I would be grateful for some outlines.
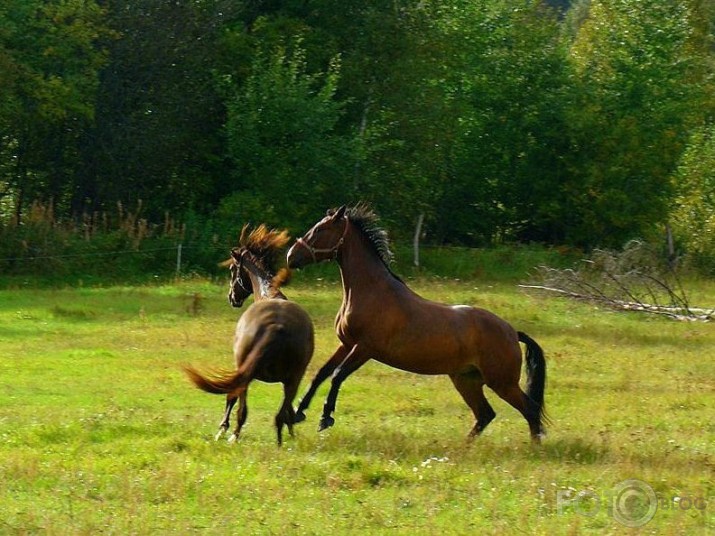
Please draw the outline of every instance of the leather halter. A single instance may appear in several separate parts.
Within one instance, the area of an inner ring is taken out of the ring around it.
[[[317,263],[316,253],[327,253],[332,255],[332,259],[336,259],[339,248],[343,245],[348,229],[348,218],[344,217],[345,226],[341,236],[335,245],[329,248],[315,248],[310,245],[301,237],[296,240],[296,243],[305,248],[311,255],[313,263]]]

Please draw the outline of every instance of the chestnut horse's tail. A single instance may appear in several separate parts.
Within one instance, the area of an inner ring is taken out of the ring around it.
[[[188,364],[183,367],[186,374],[196,387],[210,393],[217,394],[238,394],[237,391],[248,386],[252,380],[256,368],[269,350],[281,344],[282,340],[280,336],[284,329],[283,325],[274,324],[263,327],[252,342],[252,348],[245,356],[240,365],[235,372],[227,371],[217,371],[207,376],[203,375],[196,369]]]
[[[544,397],[546,378],[546,364],[543,351],[539,344],[524,332],[518,331],[518,340],[526,345],[526,352],[525,356],[527,375],[526,394],[536,405],[538,409],[539,415],[541,421],[548,421],[545,410]]]
[[[251,376],[241,369],[235,371],[218,371],[209,376],[205,376],[192,366],[188,365],[184,367],[184,371],[195,386],[204,391],[215,394],[224,394],[231,393],[242,387],[245,387],[250,382]]]

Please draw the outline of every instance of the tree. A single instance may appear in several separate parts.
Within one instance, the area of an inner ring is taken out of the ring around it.
[[[563,51],[556,14],[544,8],[541,2],[495,1],[482,3],[454,2],[445,5],[440,20],[449,68],[440,81],[457,119],[445,174],[439,183],[438,212],[449,216],[435,223],[441,236],[457,243],[483,244],[501,240],[558,240],[558,230],[553,230],[554,185],[558,183],[563,167],[558,157],[566,146],[562,121],[564,72]]]
[[[281,18],[274,18],[274,26],[294,31],[300,23],[307,65],[314,70],[339,53],[342,68],[335,96],[345,105],[335,131],[352,138],[356,137],[357,154],[352,169],[346,169],[342,181],[346,183],[348,199],[370,200],[391,228],[409,233],[417,215],[425,211],[433,213],[434,200],[432,187],[443,173],[444,156],[454,115],[450,113],[442,89],[435,84],[442,72],[443,49],[434,25],[435,3],[412,0],[387,3],[376,0],[346,3],[333,0],[321,0],[309,3],[286,3]]]
[[[700,36],[694,31],[699,19],[698,1],[674,2],[650,0],[634,3],[627,0],[592,0],[588,17],[581,26],[571,49],[572,87],[569,116],[573,146],[570,156],[570,178],[563,186],[560,213],[565,224],[567,240],[585,245],[617,245],[632,237],[648,237],[665,222],[673,192],[670,178],[692,127],[702,121],[708,91],[703,66],[707,53]]]
[[[14,195],[18,218],[23,206],[35,200],[52,200],[56,206],[62,206],[71,195],[74,172],[82,166],[79,154],[82,130],[94,119],[94,97],[98,83],[98,72],[105,61],[105,55],[99,43],[106,32],[103,22],[103,10],[94,2],[71,0],[40,1],[32,0],[6,0],[0,7],[0,79],[3,89],[0,99],[0,167],[3,172],[0,195]]]
[[[694,260],[696,265],[711,273],[715,273],[715,125],[711,125],[695,130],[675,172],[675,179],[678,193],[674,201],[671,217],[674,234],[679,246]]]
[[[146,217],[162,220],[166,210],[180,215],[190,208],[205,213],[216,207],[215,197],[227,172],[225,145],[221,130],[225,117],[225,106],[215,84],[214,55],[224,27],[235,18],[240,5],[220,0],[166,2],[162,0],[113,0],[108,3],[108,23],[116,34],[109,44],[109,63],[102,71],[96,104],[97,118],[95,126],[85,137],[83,157],[85,164],[74,199],[75,212],[113,207],[118,201],[133,207],[142,199]]]
[[[237,224],[242,221],[260,221],[298,231],[309,225],[325,208],[346,201],[350,184],[344,179],[352,172],[355,155],[353,138],[337,132],[336,127],[342,112],[342,105],[335,96],[339,75],[339,62],[335,58],[324,73],[307,73],[304,51],[298,41],[289,48],[282,47],[272,51],[260,51],[255,57],[251,74],[243,85],[235,88],[235,96],[229,101],[226,131],[229,150],[234,166],[233,179],[234,193],[223,200],[222,213]]]

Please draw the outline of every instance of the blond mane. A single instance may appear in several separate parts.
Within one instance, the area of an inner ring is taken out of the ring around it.
[[[287,284],[290,278],[290,271],[285,268],[277,268],[279,258],[283,257],[282,250],[290,241],[290,237],[287,230],[269,229],[266,225],[262,224],[250,231],[249,223],[243,226],[239,240],[239,248],[244,249],[251,253],[253,257],[260,267],[273,277],[272,284],[277,288],[282,285]]]

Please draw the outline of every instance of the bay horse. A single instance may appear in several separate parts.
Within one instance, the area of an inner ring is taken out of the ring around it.
[[[482,391],[485,384],[520,412],[528,423],[533,442],[540,442],[545,422],[544,397],[546,365],[542,349],[531,337],[513,328],[509,323],[487,310],[463,305],[450,306],[424,299],[409,288],[389,267],[392,257],[386,232],[378,226],[378,218],[366,204],[331,210],[289,249],[287,260],[289,268],[300,268],[312,263],[334,260],[338,263],[342,281],[343,299],[335,320],[335,329],[341,344],[316,375],[299,405],[296,416],[298,422],[305,419],[305,412],[320,384],[332,374],[332,381],[319,425],[321,431],[335,424],[333,416],[340,387],[347,377],[371,359],[405,371],[429,375],[448,375],[456,389],[474,414],[476,422],[468,437],[480,435],[496,415]],[[522,356],[519,341],[526,345],[527,392],[523,392],[519,385]]]
[[[185,371],[191,381],[199,388],[210,393],[227,395],[224,416],[216,436],[216,441],[229,429],[231,412],[238,399],[237,425],[228,442],[236,441],[247,418],[247,388],[254,379],[270,383],[282,383],[284,392],[283,400],[275,419],[278,446],[282,445],[282,430],[286,424],[292,437],[295,414],[292,404],[314,351],[314,330],[312,320],[300,306],[288,300],[279,287],[286,282],[288,270],[282,269],[276,275],[276,262],[280,251],[290,239],[286,231],[269,230],[266,226],[261,225],[249,233],[246,225],[242,230],[239,247],[232,250],[230,259],[223,264],[229,265],[231,275],[228,299],[232,307],[240,307],[250,294],[254,294],[254,302],[239,319],[236,327],[233,348],[236,365],[236,372],[225,371],[204,375],[191,366],[186,366]]]

